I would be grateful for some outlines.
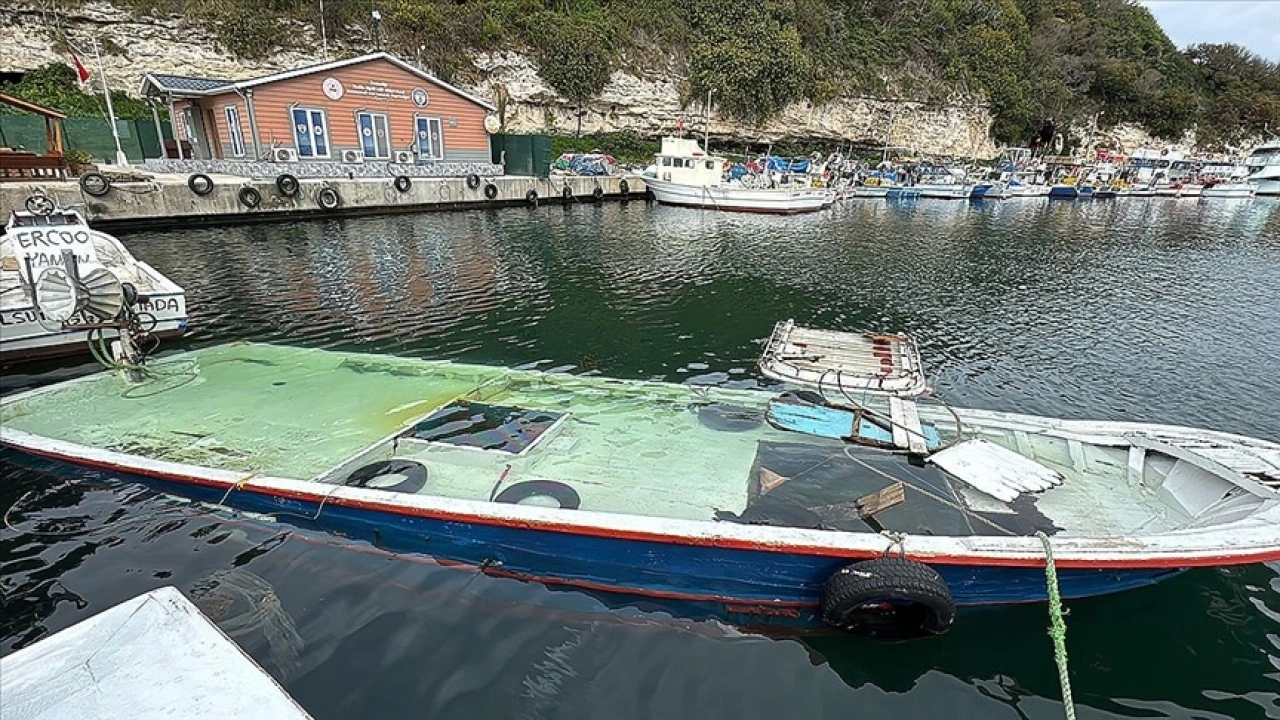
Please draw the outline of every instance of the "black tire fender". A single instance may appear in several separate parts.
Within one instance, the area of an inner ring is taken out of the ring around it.
[[[260,192],[256,189],[250,186],[245,186],[240,188],[237,195],[240,203],[249,208],[256,208],[260,203],[262,198]]]
[[[111,187],[111,180],[101,173],[95,172],[89,172],[80,176],[79,181],[79,186],[85,193],[91,196],[98,197],[105,196]]]
[[[941,634],[947,631],[954,620],[955,606],[951,592],[937,571],[925,564],[897,557],[885,557],[850,564],[837,571],[822,585],[821,616],[824,623],[856,634],[885,639],[907,639]]]
[[[539,197],[537,191],[534,189],[530,189],[525,196],[526,202],[532,205],[537,205]]]
[[[196,173],[189,176],[187,183],[190,190],[197,196],[205,196],[212,192],[214,188],[214,183],[208,175],[201,173]]]
[[[495,497],[493,501],[503,503],[516,504],[533,497],[548,497],[555,500],[561,509],[578,509],[580,505],[580,497],[574,489],[566,484],[555,481],[543,480],[536,480],[517,483],[506,488]]]
[[[316,197],[317,203],[322,209],[329,210],[333,210],[340,206],[341,202],[340,196],[334,188],[330,187],[323,187],[317,193]]]
[[[567,201],[573,197],[573,191],[566,183],[562,189],[561,195],[563,199]]]
[[[630,188],[629,183],[626,179],[622,179],[619,183],[619,191],[621,195],[625,196],[630,193]]]
[[[598,185],[593,189],[592,194],[593,198],[597,201],[601,200],[604,194],[603,189]]]
[[[297,195],[300,189],[300,184],[297,178],[291,174],[285,173],[276,177],[275,181],[275,185],[279,193],[285,197],[293,197]]]
[[[393,181],[393,185],[396,190],[402,193],[406,192],[412,187],[412,181],[408,176],[402,175],[397,175]]]
[[[425,466],[415,461],[403,459],[392,459],[390,460],[371,463],[358,468],[347,477],[343,484],[350,487],[374,489],[392,492],[415,493],[424,487],[429,476]],[[371,484],[375,479],[398,474],[402,479],[394,484]]]
[[[496,198],[499,193],[498,187],[492,183],[487,183],[484,189],[484,194],[487,199],[492,200]]]
[[[479,187],[481,183],[481,180],[479,176],[475,174],[469,174],[466,179],[466,184],[469,189],[475,189]]]

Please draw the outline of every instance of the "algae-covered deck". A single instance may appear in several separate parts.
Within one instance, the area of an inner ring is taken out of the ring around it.
[[[740,510],[747,504],[749,480],[759,440],[787,435],[762,423],[764,394],[662,384],[619,381],[411,359],[244,343],[205,349],[152,367],[161,377],[137,386],[114,374],[102,374],[54,388],[5,406],[1,419],[7,427],[93,447],[158,459],[266,476],[344,482],[354,467],[391,455],[422,461],[430,470],[429,494],[469,499],[489,499],[500,476],[504,487],[529,479],[551,479],[574,486],[585,508],[710,520],[715,509]]]

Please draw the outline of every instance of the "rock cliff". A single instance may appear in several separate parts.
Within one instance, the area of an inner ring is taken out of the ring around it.
[[[0,0],[0,12],[7,20],[0,28],[0,73],[23,72],[51,62],[70,62],[62,44],[55,39],[64,33],[77,47],[88,48],[94,35],[100,39],[106,76],[112,87],[136,94],[143,74],[153,72],[241,79],[320,62],[320,38],[312,26],[298,23],[293,34],[303,40],[295,46],[315,48],[310,52],[280,51],[261,61],[240,60],[218,46],[216,38],[206,29],[179,16],[141,17],[104,1],[36,8],[19,0]],[[761,126],[750,126],[715,115],[713,102],[711,133],[715,138],[767,143],[786,138],[818,139],[913,147],[931,152],[991,158],[998,151],[990,137],[991,113],[980,103],[959,100],[938,106],[908,99],[858,97],[841,99],[824,105],[794,104]],[[704,114],[703,102],[683,103],[680,90],[684,80],[678,67],[657,73],[624,67],[617,70],[599,96],[583,107],[583,132],[626,130],[654,136],[674,130],[683,118],[686,129],[701,131]],[[462,83],[465,89],[499,104],[505,131],[520,133],[548,132],[571,133],[578,127],[577,108],[555,92],[539,75],[535,64],[520,52],[480,53],[473,58],[478,82]],[[330,48],[335,58],[361,49]]]

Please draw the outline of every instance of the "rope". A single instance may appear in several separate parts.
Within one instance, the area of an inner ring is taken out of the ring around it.
[[[1048,634],[1053,640],[1055,661],[1057,666],[1065,711],[1066,720],[1075,720],[1075,711],[1068,671],[1068,658],[1065,644],[1066,628],[1055,563],[1049,538],[1043,531],[1037,531],[1036,535],[1041,541],[1044,547],[1046,558],[1046,577],[1051,625]]]

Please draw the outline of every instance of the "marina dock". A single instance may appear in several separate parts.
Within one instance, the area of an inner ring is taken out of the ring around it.
[[[542,178],[524,176],[420,178],[406,178],[398,188],[396,177],[300,178],[292,195],[283,191],[274,179],[257,179],[212,173],[204,176],[213,184],[203,196],[191,187],[191,176],[143,173],[152,179],[113,183],[104,195],[93,197],[72,181],[6,183],[0,186],[0,212],[22,209],[29,196],[43,194],[60,206],[76,206],[93,226],[113,229],[128,228],[229,224],[322,217],[364,215],[518,205],[583,203],[646,198],[646,188],[642,178],[619,176],[554,176]]]

